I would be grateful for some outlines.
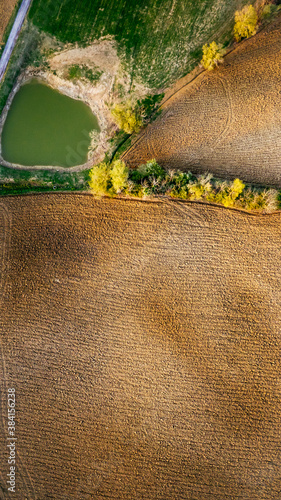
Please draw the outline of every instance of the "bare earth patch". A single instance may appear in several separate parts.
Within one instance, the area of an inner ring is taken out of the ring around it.
[[[170,97],[163,106],[163,114],[142,133],[128,152],[124,154],[124,158],[129,165],[137,165],[155,157],[159,163],[168,167],[199,172],[209,171],[222,178],[230,178],[239,177],[248,182],[266,184],[281,188],[281,91],[280,87],[281,71],[280,61],[281,55],[281,15],[276,21],[254,37],[241,43],[237,48],[226,56],[224,65],[212,72],[203,72],[193,81]]]
[[[7,454],[6,449],[6,392],[8,387],[16,388],[17,432],[17,500],[28,498],[140,500],[217,499],[280,500],[280,445],[281,401],[280,373],[281,281],[280,261],[281,215],[252,216],[234,211],[190,203],[146,202],[115,199],[94,200],[90,195],[65,195],[61,194],[4,198],[4,203],[13,220],[6,288],[0,312],[2,347],[0,373],[5,369],[5,383],[1,377],[1,424],[3,428],[0,451],[1,489],[6,499]]]

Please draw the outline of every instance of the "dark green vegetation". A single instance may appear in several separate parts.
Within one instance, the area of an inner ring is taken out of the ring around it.
[[[88,152],[91,142],[89,133],[94,129],[99,131],[98,123],[96,118],[88,107],[82,102],[75,100],[63,95],[37,80],[33,81],[21,87],[13,101],[3,128],[2,139],[2,152],[4,160],[14,163],[28,166],[39,165],[45,165],[69,167],[85,163],[87,159]]]
[[[37,66],[45,64],[44,57],[41,53],[40,48],[40,33],[30,24],[25,24],[20,35],[10,60],[6,75],[0,85],[0,113],[1,113],[6,103],[8,97],[13,88],[16,80],[24,69],[31,64]]]
[[[86,65],[81,65],[75,64],[70,67],[69,70],[68,76],[69,80],[72,80],[85,79],[89,81],[93,84],[94,84],[99,81],[100,78],[102,74],[102,72],[97,70],[94,70],[90,68]]]
[[[89,171],[75,172],[70,172],[51,170],[33,170],[13,169],[6,167],[0,166],[0,195],[10,195],[41,192],[66,191],[81,191],[88,189]]]
[[[153,88],[159,88],[170,83],[190,71],[199,60],[203,43],[219,38],[224,43],[230,40],[233,27],[234,12],[246,4],[248,0],[236,0],[224,2],[220,0],[155,0],[141,0],[137,3],[132,0],[118,0],[111,2],[104,0],[64,0],[34,0],[30,12],[30,18],[35,25],[64,42],[77,42],[82,45],[86,45],[95,39],[109,35],[113,35],[118,43],[119,53],[123,58],[132,77],[143,81]]]

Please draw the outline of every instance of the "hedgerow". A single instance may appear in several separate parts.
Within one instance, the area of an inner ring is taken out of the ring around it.
[[[232,181],[223,181],[214,177],[209,173],[198,175],[188,172],[170,170],[166,171],[153,159],[129,171],[124,162],[117,160],[110,165],[103,163],[93,168],[90,173],[90,188],[92,193],[99,196],[120,194],[127,196],[141,198],[147,197],[168,196],[172,198],[194,201],[201,201],[219,204],[224,206],[254,211],[271,212],[278,209],[280,204],[280,194],[275,189],[264,189],[247,185],[237,178]]]

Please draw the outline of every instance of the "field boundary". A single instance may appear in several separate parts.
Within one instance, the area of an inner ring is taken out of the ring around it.
[[[281,17],[281,12],[274,17],[274,18],[271,23],[266,24],[260,27],[256,33],[256,34],[250,37],[251,38],[244,39],[239,42],[234,42],[234,46],[233,46],[228,50],[227,51],[224,56],[224,59],[230,54],[244,45],[248,43],[247,42],[253,38],[257,37],[262,31],[269,27],[274,26],[275,22],[278,22],[278,18]],[[202,70],[192,78],[189,82],[185,83],[168,97],[168,98],[164,100],[159,108],[159,109],[180,91],[187,86],[192,83],[203,73],[211,73],[206,70],[202,68]],[[190,73],[181,78],[183,79],[187,78]],[[199,64],[193,71],[201,67]]]
[[[207,74],[211,72],[202,68],[200,71],[200,64],[194,70],[183,77],[178,81],[187,79],[194,71],[195,75],[191,79],[178,88],[173,92],[169,94],[169,90],[173,89],[173,86],[164,93],[168,95],[168,97],[162,101],[157,111],[162,111],[163,107],[174,97],[181,91],[194,83],[203,73]],[[247,39],[244,39],[238,43],[234,42],[234,46],[227,51],[224,57],[225,58],[230,54],[234,52],[246,44],[250,40],[258,35],[267,28],[274,27],[274,24],[278,22],[279,18],[281,18],[281,11],[274,18],[271,22],[263,25],[259,29],[255,35]],[[125,160],[126,154],[130,152],[138,143],[142,138],[150,124],[148,124],[134,140],[132,138],[132,143],[128,149],[121,155],[121,159]],[[177,82],[173,85],[176,86]]]
[[[220,204],[197,200],[189,200],[177,199],[163,196],[159,196],[154,198],[144,198],[119,196],[114,197],[106,196],[101,197],[108,200],[143,203],[150,204],[163,203],[193,205],[201,205],[209,207],[213,207],[221,210],[236,211],[236,212],[255,217],[261,217],[277,215],[281,216],[281,209],[268,212],[248,211],[245,209],[234,207],[226,207]],[[35,196],[50,196],[48,195],[56,196],[63,195],[88,196],[94,199],[98,199],[88,191],[71,191],[63,190],[59,191],[47,190],[43,192],[32,192],[14,193],[1,195],[1,198],[7,197],[8,198]]]

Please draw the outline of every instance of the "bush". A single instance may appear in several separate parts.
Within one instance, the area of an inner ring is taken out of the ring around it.
[[[209,70],[213,70],[214,68],[218,66],[218,64],[223,62],[223,57],[226,51],[223,48],[221,44],[217,45],[215,41],[214,41],[209,44],[211,45],[205,44],[203,47],[203,56],[201,62],[201,63],[205,69]]]
[[[187,199],[188,197],[188,190],[186,187],[182,187],[179,189],[178,189],[175,187],[171,189],[172,190],[168,193],[172,198]]]
[[[236,41],[239,42],[243,38],[248,38],[256,33],[257,25],[258,21],[258,17],[256,9],[251,5],[249,5],[244,7],[241,11],[236,11],[235,15],[235,19],[234,34]]]
[[[90,176],[89,185],[92,193],[97,196],[103,196],[108,195],[112,196],[121,192],[127,185],[129,171],[124,162],[117,160],[112,163],[112,166],[105,162],[100,163],[100,164],[93,167],[90,171],[89,176]]]
[[[134,109],[130,103],[124,104],[126,105],[117,104],[112,108],[111,113],[115,122],[120,129],[129,134],[131,134],[135,132],[139,132],[140,129],[143,124],[142,119],[140,115],[136,109]]]
[[[154,177],[157,178],[161,177],[165,177],[166,173],[166,171],[157,163],[155,159],[153,159],[148,161],[146,162],[148,163],[140,165],[137,170],[139,174],[140,174],[142,178]]]
[[[90,188],[92,193],[97,196],[105,196],[108,192],[110,177],[110,169],[108,165],[104,162],[95,166],[90,170],[89,175],[90,178],[89,183]]]
[[[128,179],[129,171],[125,163],[120,160],[117,160],[113,162],[112,170],[111,168],[110,173],[110,175],[112,186],[114,190],[117,194],[119,193],[126,187]]]
[[[233,181],[230,185],[229,182],[217,182],[216,186],[216,190],[215,190],[207,197],[208,201],[215,202],[221,204],[226,207],[232,207],[236,205],[236,201],[243,191],[245,187],[244,183],[238,178]]]
[[[142,117],[146,120],[155,112],[158,110],[159,106],[165,95],[164,93],[160,93],[162,94],[148,95],[143,99],[137,101],[137,105],[140,111]]]
[[[247,210],[256,210],[260,211],[271,212],[278,209],[278,193],[276,190],[272,189],[260,191],[253,189],[247,188],[243,194],[243,196],[240,201],[241,207]]]
[[[70,66],[68,70],[68,79],[71,80],[87,79],[88,80],[93,84],[97,82],[100,78],[102,74],[102,72],[97,70],[97,69],[94,71],[86,65],[80,65],[76,64],[71,66]]]
[[[213,175],[209,174],[204,174],[206,175],[201,175],[193,182],[188,186],[188,188],[190,195],[190,199],[193,200],[199,200],[203,198],[201,197],[207,197],[210,192],[211,192],[212,188],[211,180]]]
[[[263,19],[269,18],[272,13],[273,7],[271,4],[267,4],[263,7],[260,18]]]
[[[258,12],[258,18],[262,20],[267,20],[281,9],[281,5],[277,5],[278,2],[276,1],[272,3],[272,0],[263,0],[260,7],[257,12]]]

